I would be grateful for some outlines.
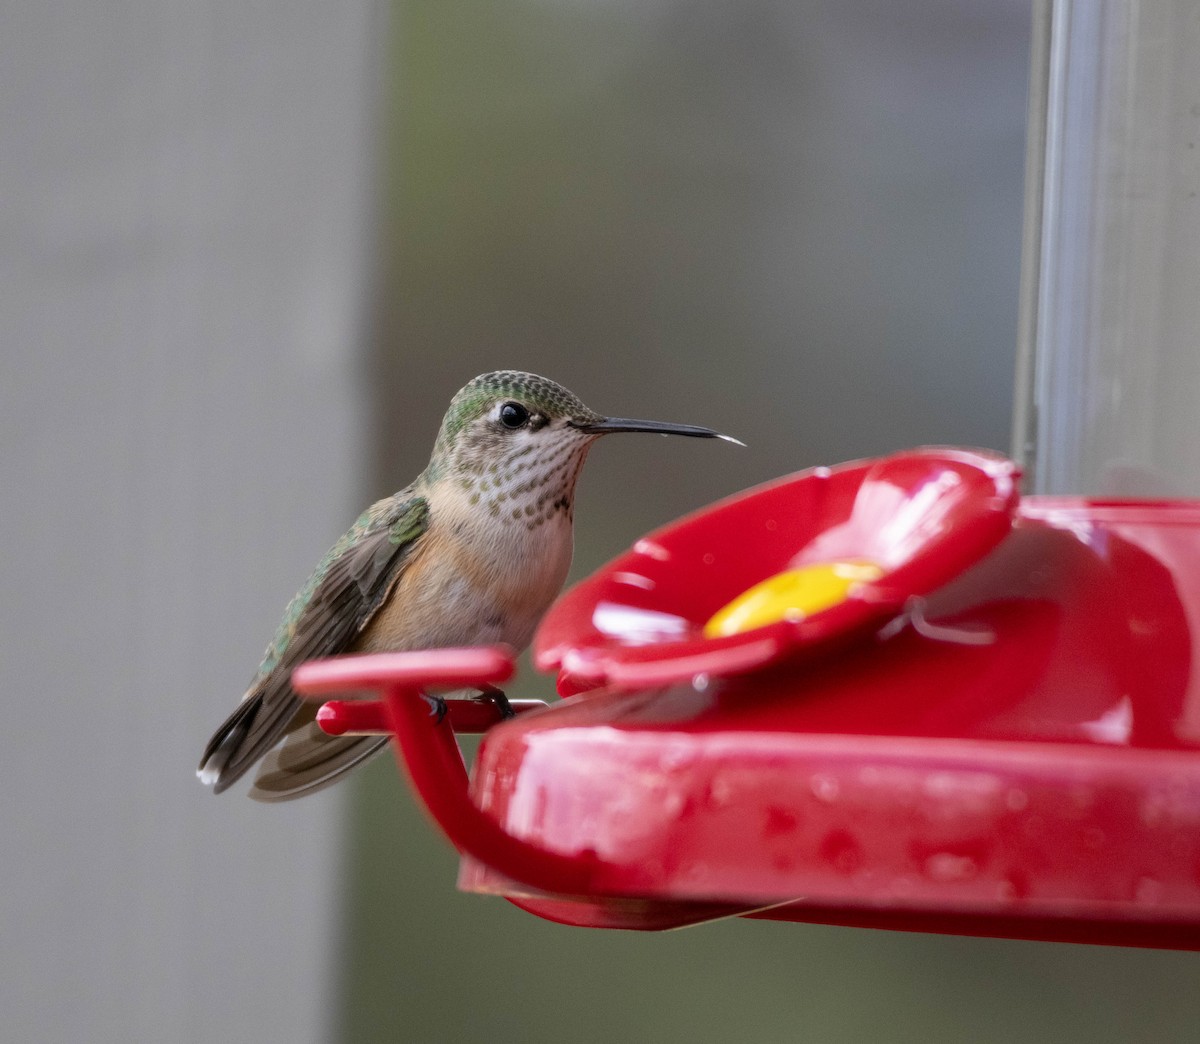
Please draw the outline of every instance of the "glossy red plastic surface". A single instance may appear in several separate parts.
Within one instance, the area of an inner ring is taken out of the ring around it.
[[[364,735],[377,734],[392,734],[390,719],[382,702],[371,700],[335,700],[326,702],[319,708],[316,719],[319,726],[325,733],[335,736],[350,734]],[[457,734],[480,734],[502,720],[499,710],[486,698],[482,701],[459,699],[447,701],[446,708],[451,728]],[[546,702],[539,700],[510,700],[511,709],[517,714],[547,707]]]
[[[540,670],[560,670],[560,691],[565,695],[604,684],[641,689],[707,672],[729,674],[755,669],[784,655],[798,655],[870,628],[898,611],[908,599],[936,588],[990,551],[1008,531],[1017,501],[1017,468],[995,454],[943,448],[931,448],[805,472],[739,495],[639,540],[632,550],[563,596],[546,617],[535,639],[534,660]],[[796,622],[785,621],[729,637],[705,638],[701,628],[716,611],[755,583],[783,571],[838,559],[865,559],[884,567],[880,579],[859,584],[845,601]]]
[[[735,657],[730,673],[677,674],[651,687],[607,686],[495,727],[483,738],[469,790],[447,726],[436,727],[415,691],[427,684],[479,684],[502,675],[504,652],[488,650],[411,654],[324,686],[387,689],[398,749],[435,817],[464,853],[461,886],[507,895],[531,913],[573,925],[660,929],[731,915],[1028,938],[1200,948],[1200,530],[1200,503],[1026,498],[990,550],[977,541],[960,574],[906,586],[885,615],[849,627],[837,642],[820,633],[800,657],[794,635],[751,672]],[[730,518],[754,518],[753,508],[736,500],[687,521],[694,554],[718,553],[740,537]],[[811,547],[815,529],[845,524],[819,512],[786,516],[796,547]],[[608,599],[621,585],[622,558],[574,591],[576,617],[580,589]],[[639,589],[637,606],[653,612],[658,590],[678,599],[676,579]],[[707,572],[693,569],[694,598],[721,599],[706,592]],[[472,660],[479,673],[450,679],[459,656]],[[798,480],[786,480],[749,496],[770,498]],[[680,672],[678,649],[665,649],[662,662]],[[324,678],[314,664],[297,681]],[[743,587],[762,579],[756,568],[743,577]]]

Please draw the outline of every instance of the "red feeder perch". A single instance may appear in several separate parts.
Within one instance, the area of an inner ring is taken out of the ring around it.
[[[652,535],[561,599],[544,622],[535,645],[538,666],[557,667],[569,700],[489,730],[469,785],[451,728],[478,729],[489,707],[457,701],[439,726],[416,694],[428,687],[484,685],[508,678],[512,661],[502,649],[449,650],[309,664],[296,671],[296,686],[312,694],[371,687],[385,695],[379,705],[327,704],[321,717],[334,725],[386,726],[419,794],[465,858],[459,883],[467,889],[504,894],[527,910],[568,924],[661,929],[729,915],[1017,937],[1200,948],[1200,715],[1194,706],[1193,652],[1200,613],[1200,502],[1120,502],[1015,495],[1015,466],[993,455],[927,449],[799,475],[749,492]],[[704,628],[722,606],[769,576],[838,560],[867,561],[878,567],[830,606],[732,635],[707,637]]]

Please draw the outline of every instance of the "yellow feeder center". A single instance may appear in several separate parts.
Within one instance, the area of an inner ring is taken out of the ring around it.
[[[844,602],[857,584],[878,580],[885,571],[878,564],[863,560],[837,560],[781,572],[755,585],[731,601],[710,618],[704,627],[704,636],[710,638],[729,636],[784,620],[795,622]]]

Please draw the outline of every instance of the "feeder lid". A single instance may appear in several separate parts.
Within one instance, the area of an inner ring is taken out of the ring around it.
[[[569,591],[551,609],[534,639],[534,661],[539,669],[560,672],[560,691],[567,694],[603,684],[635,689],[685,679],[701,673],[730,674],[759,668],[784,656],[797,656],[872,628],[898,612],[909,599],[935,589],[987,554],[1008,532],[1017,500],[1018,469],[1012,462],[989,452],[928,448],[830,468],[818,468],[742,493],[637,541],[633,549]],[[722,609],[760,581],[783,580],[840,565],[851,569],[852,579],[840,596],[757,627],[714,636],[708,624]]]

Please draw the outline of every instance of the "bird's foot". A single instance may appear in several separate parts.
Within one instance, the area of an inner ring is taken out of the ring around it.
[[[432,696],[425,693],[421,693],[421,698],[430,706],[430,716],[435,718],[435,725],[440,725],[448,712],[448,706],[446,700],[439,696]]]
[[[502,721],[514,718],[516,715],[505,693],[499,688],[489,686],[480,689],[480,695],[475,698],[481,702],[486,701],[490,702],[498,709]]]

